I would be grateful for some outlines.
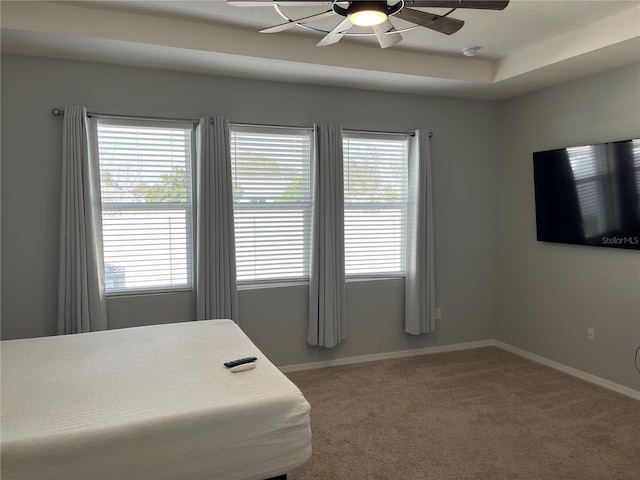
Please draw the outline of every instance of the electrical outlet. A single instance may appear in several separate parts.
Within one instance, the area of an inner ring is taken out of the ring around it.
[[[436,308],[434,311],[434,315],[436,320],[440,320],[442,317],[442,309],[440,308]]]
[[[588,328],[587,331],[587,340],[592,341],[596,340],[595,339],[595,329],[591,328]]]

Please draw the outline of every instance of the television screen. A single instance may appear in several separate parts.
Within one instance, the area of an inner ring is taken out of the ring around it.
[[[538,241],[640,250],[640,139],[631,140],[537,152],[533,153],[537,234]]]

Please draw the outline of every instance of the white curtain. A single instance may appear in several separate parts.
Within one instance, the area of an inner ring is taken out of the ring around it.
[[[313,198],[312,231],[309,300],[308,336],[307,340],[310,345],[333,347],[346,338],[346,319],[344,257],[344,195],[342,127],[335,125],[318,125],[316,129],[317,139],[317,154],[314,162],[313,181],[314,189]]]
[[[407,236],[407,271],[405,281],[405,329],[407,333],[418,335],[435,331],[436,327],[435,316],[436,301],[435,296],[435,270],[434,247],[432,171],[429,132],[418,129],[410,140],[408,177],[409,181],[408,195]]]
[[[70,334],[107,329],[107,320],[102,243],[102,228],[99,177],[99,167],[95,142],[95,123],[88,120],[86,108],[78,106],[66,106],[64,114],[60,245],[58,324],[58,334]]]
[[[238,323],[238,308],[235,257],[235,250],[229,122],[221,117],[205,117],[200,120],[196,134],[197,149],[196,154],[197,198],[196,287],[197,319],[232,319]]]

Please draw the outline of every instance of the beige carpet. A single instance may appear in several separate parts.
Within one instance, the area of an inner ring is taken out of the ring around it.
[[[311,462],[289,475],[289,480],[458,479],[633,479],[640,480],[640,402],[590,384],[495,348],[478,349],[293,373],[288,374],[310,401],[314,451]]]

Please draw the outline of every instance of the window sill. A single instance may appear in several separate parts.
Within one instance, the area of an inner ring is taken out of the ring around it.
[[[262,289],[290,287],[303,286],[309,286],[309,280],[300,280],[298,281],[287,282],[257,283],[238,284],[238,291]],[[405,275],[385,275],[383,276],[361,276],[348,277],[345,279],[346,283],[352,283],[397,280],[404,280]]]
[[[146,296],[150,296],[163,295],[174,294],[191,293],[195,290],[190,287],[185,288],[177,289],[153,290],[146,290],[126,291],[110,292],[106,293],[106,299],[117,298],[137,297]]]
[[[346,283],[368,282],[375,281],[401,280],[404,280],[405,275],[387,275],[383,276],[370,276],[346,277]]]
[[[308,280],[299,280],[288,282],[282,281],[280,282],[276,281],[269,283],[268,282],[262,283],[253,283],[239,284],[237,288],[239,291],[248,290],[262,289],[277,288],[289,287],[302,286],[308,286],[309,282]]]
[[[151,290],[123,291],[119,292],[112,292],[106,293],[106,298],[121,298],[147,296],[163,295],[191,293],[195,290],[192,288],[183,288],[181,289]],[[299,280],[288,282],[284,281],[278,282],[253,283],[239,284],[237,287],[238,291],[261,289],[278,288],[304,286],[309,286],[309,280]],[[405,275],[385,275],[383,276],[360,276],[346,277],[346,283],[353,283],[379,281],[398,280],[404,280]]]

